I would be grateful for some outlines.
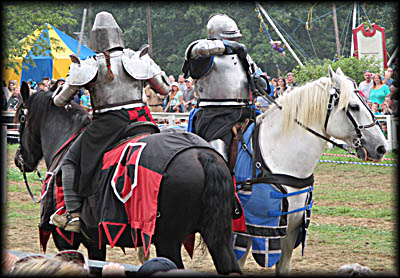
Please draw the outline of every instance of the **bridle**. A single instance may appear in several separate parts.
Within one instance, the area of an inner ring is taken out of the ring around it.
[[[28,180],[26,176],[25,165],[26,165],[25,161],[22,156],[23,145],[22,142],[22,135],[25,128],[26,121],[26,117],[28,113],[28,109],[24,107],[24,103],[22,103],[22,106],[20,110],[19,108],[19,112],[18,117],[20,125],[19,126],[19,137],[18,156],[18,160],[21,165],[21,170],[23,174],[25,184],[29,194],[32,200],[36,203],[40,203],[40,199],[38,202],[34,196],[32,192],[28,183]],[[43,185],[43,180],[39,171],[36,167],[33,171],[36,171],[40,181]]]
[[[353,125],[357,136],[353,139],[352,146],[354,148],[358,148],[362,146],[365,141],[362,132],[363,129],[371,128],[378,124],[378,122],[375,116],[368,106],[363,98],[360,94],[360,92],[356,85],[355,81],[349,78],[352,82],[355,88],[353,91],[367,109],[372,117],[372,123],[364,125],[358,124],[356,120],[350,112],[350,108],[346,110],[346,115],[349,119]],[[340,89],[333,87],[329,90],[330,95],[327,107],[327,112],[324,125],[324,130],[326,131],[330,115],[332,110],[337,106],[340,96]],[[347,149],[345,149],[348,153],[354,154]]]
[[[353,84],[355,89],[353,91],[367,109],[371,115],[373,121],[369,124],[365,125],[359,125],[355,119],[351,114],[347,108],[346,115],[354,126],[357,136],[353,139],[352,146],[354,148],[358,148],[362,147],[365,141],[361,131],[364,129],[370,128],[378,124],[378,122],[375,116],[362,97],[359,92],[360,92],[354,80],[348,78]],[[332,87],[329,91],[330,96],[329,97],[326,116],[324,124],[324,129],[326,132],[329,119],[332,111],[338,104],[340,96],[340,89],[338,88]],[[335,146],[344,150],[350,154],[357,155],[343,144],[339,144],[327,137],[321,134],[306,126],[300,122],[296,118],[295,121],[296,123],[309,132],[322,139],[330,143]],[[282,107],[264,91],[262,97],[269,101],[273,103],[282,111]],[[263,91],[259,87],[258,90]]]

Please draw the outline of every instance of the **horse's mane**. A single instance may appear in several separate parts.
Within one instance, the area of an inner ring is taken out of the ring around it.
[[[295,127],[296,124],[295,119],[307,127],[313,123],[322,123],[325,119],[329,97],[328,91],[332,86],[332,82],[330,78],[326,77],[322,77],[317,80],[309,82],[302,86],[296,87],[291,91],[283,95],[276,99],[276,102],[282,106],[283,120],[282,125],[284,134],[286,134]],[[347,109],[347,107],[352,90],[349,82],[344,76],[340,78],[340,96],[337,109]],[[259,120],[261,120],[273,109],[277,107],[274,105],[269,105],[267,110],[260,116]]]
[[[62,108],[57,107],[54,105],[51,97],[53,92],[40,91],[31,95],[28,100],[28,104],[27,106],[29,111],[27,117],[28,126],[30,134],[34,134],[34,130],[38,130],[38,125],[48,117],[55,117],[64,119],[71,123],[72,130],[69,130],[73,133],[78,131],[90,123],[90,118],[88,112],[86,111],[76,103],[72,102],[71,108],[67,110]],[[36,110],[41,111],[38,113],[33,113],[31,112]],[[60,122],[59,124],[64,124]]]

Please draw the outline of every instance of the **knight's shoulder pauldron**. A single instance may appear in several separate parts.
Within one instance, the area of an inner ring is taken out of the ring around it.
[[[72,62],[70,66],[68,75],[66,80],[70,85],[77,86],[83,86],[88,83],[95,78],[96,75],[98,71],[99,66],[97,61],[95,58],[91,57],[92,58],[88,58],[85,60],[79,60],[79,63]]]
[[[130,49],[123,49],[122,59],[121,57],[123,67],[128,74],[132,77],[139,80],[148,80],[156,75],[161,73],[161,69],[150,57],[147,52],[148,50],[148,46],[138,51],[134,51]]]

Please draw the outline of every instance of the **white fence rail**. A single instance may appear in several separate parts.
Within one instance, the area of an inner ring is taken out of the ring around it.
[[[398,149],[397,131],[398,121],[398,117],[394,117],[393,115],[376,115],[378,121],[387,122],[387,140],[388,150]],[[14,111],[2,111],[2,125],[7,126],[7,138],[11,140],[18,140],[18,128],[19,124],[12,123],[15,113]],[[182,119],[188,120],[189,116],[189,113],[174,113],[156,112],[151,113],[155,121],[165,121],[165,124],[171,125],[180,123],[178,122]],[[339,143],[345,143],[339,140],[334,140]],[[328,146],[332,146],[329,143]]]

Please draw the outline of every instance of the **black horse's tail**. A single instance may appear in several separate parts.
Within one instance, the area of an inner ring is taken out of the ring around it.
[[[231,237],[232,229],[232,214],[234,202],[234,194],[233,181],[228,167],[224,161],[218,160],[217,154],[208,151],[206,152],[199,152],[198,158],[203,166],[205,177],[205,187],[202,196],[203,209],[201,221],[203,236],[206,240],[207,244],[220,244],[221,240],[225,242],[229,242]]]

